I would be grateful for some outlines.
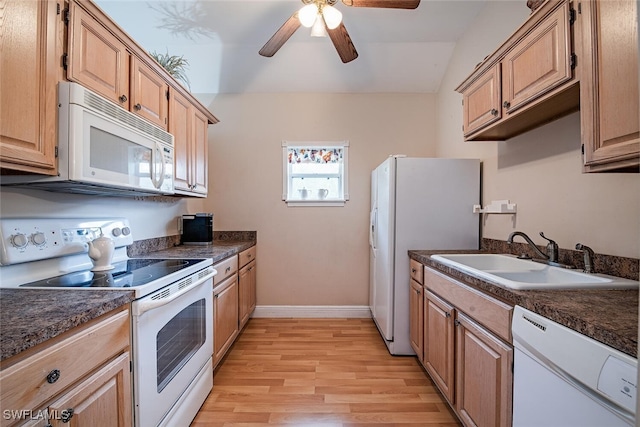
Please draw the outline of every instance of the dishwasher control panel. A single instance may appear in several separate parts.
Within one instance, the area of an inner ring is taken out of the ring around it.
[[[605,394],[614,402],[632,412],[635,412],[636,406],[637,384],[637,369],[633,366],[615,357],[610,355],[606,360],[602,367],[598,380],[597,387],[599,391]]]

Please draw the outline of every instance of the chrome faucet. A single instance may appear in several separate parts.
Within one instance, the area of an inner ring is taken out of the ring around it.
[[[554,263],[558,263],[558,246],[555,241],[549,239],[544,236],[543,232],[540,232],[540,236],[549,242],[546,247],[547,254],[543,253],[528,236],[524,232],[516,231],[511,233],[508,237],[507,242],[509,244],[513,243],[513,239],[515,236],[519,236],[523,237],[526,241],[539,256],[543,259]]]
[[[584,259],[584,273],[589,273],[587,274],[596,273],[593,265],[593,261],[594,251],[589,247],[580,243],[577,243],[574,249],[583,251]]]

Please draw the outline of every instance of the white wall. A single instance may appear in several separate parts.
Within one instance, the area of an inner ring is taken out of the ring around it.
[[[546,243],[537,233],[543,231],[563,248],[574,248],[578,242],[588,245],[597,253],[640,258],[640,180],[637,174],[612,173],[608,174],[582,174],[581,169],[580,113],[573,114],[505,142],[463,142],[461,126],[462,109],[461,102],[462,96],[453,90],[470,74],[476,64],[498,47],[527,18],[528,10],[522,2],[491,1],[457,45],[438,95],[437,152],[438,157],[475,157],[483,160],[483,204],[494,200],[509,199],[517,204],[518,213],[515,217],[508,215],[487,215],[484,220],[483,237],[505,240],[511,231],[518,230],[525,232],[537,243]]]
[[[217,96],[210,107],[221,121],[211,128],[210,187],[206,208],[215,214],[214,224],[217,230],[256,230],[258,234],[258,305],[368,305],[368,220],[370,205],[370,171],[389,155],[401,153],[413,156],[430,156],[434,155],[435,95],[367,94],[246,94]],[[344,207],[287,207],[282,200],[282,140],[301,141],[349,140],[349,190],[351,198]]]
[[[110,197],[99,197],[20,189],[8,187],[0,187],[0,218],[19,217],[82,217],[125,217],[130,220],[134,241],[178,234],[177,225],[177,218],[183,214],[189,213],[202,212],[204,201],[200,199],[162,198],[163,201],[150,201],[143,199],[137,199]]]

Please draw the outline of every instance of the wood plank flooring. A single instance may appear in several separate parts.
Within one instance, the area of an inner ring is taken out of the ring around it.
[[[192,423],[193,427],[239,426],[246,427],[271,426],[329,427],[372,426],[379,427],[402,426],[454,427],[460,424],[415,357],[390,356],[372,319],[259,319],[251,319],[226,357],[215,372],[213,389]]]

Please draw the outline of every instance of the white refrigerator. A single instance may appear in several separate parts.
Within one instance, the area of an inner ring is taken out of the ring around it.
[[[409,250],[450,249],[479,249],[480,224],[479,215],[473,213],[473,205],[480,202],[480,161],[475,159],[411,158],[392,155],[372,172],[371,204],[369,236],[370,250],[370,294],[369,303],[372,316],[390,353],[394,355],[415,355],[409,341]]]

